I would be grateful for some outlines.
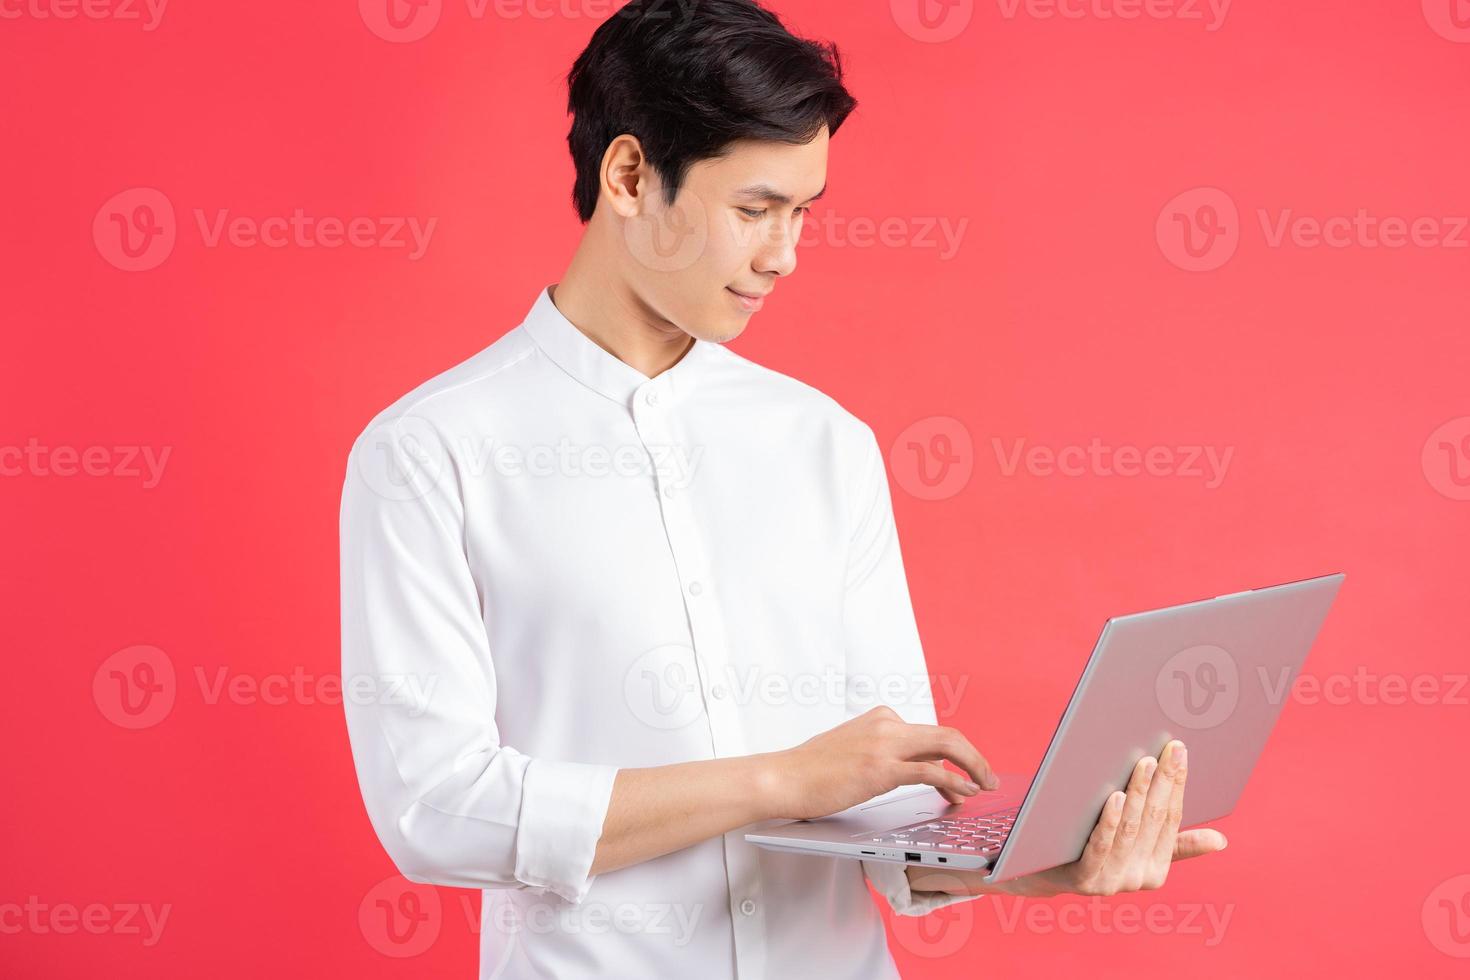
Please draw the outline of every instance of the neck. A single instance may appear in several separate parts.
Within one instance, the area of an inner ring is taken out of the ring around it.
[[[675,365],[693,346],[694,338],[650,310],[625,283],[606,274],[609,265],[586,261],[583,249],[579,248],[560,281],[550,288],[552,302],[565,318],[606,351],[651,379]]]

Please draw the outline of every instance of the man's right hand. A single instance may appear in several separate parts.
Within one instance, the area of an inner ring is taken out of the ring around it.
[[[894,709],[880,705],[793,748],[770,754],[769,778],[778,815],[791,819],[812,819],[841,811],[905,784],[933,785],[950,803],[958,803],[984,789],[995,790],[1000,784],[988,762],[962,733],[951,727],[905,723]],[[946,769],[941,760],[949,760],[964,772]]]

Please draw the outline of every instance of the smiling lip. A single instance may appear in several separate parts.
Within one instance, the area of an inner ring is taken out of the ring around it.
[[[759,311],[763,305],[764,297],[770,293],[753,294],[743,293],[732,288],[726,287],[731,292],[736,295],[740,302],[743,309],[750,312]]]

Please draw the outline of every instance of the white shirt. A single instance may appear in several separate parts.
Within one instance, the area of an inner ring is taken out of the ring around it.
[[[678,363],[652,380],[604,350],[561,315],[544,287],[523,322],[478,354],[409,393],[376,418],[351,449],[340,518],[344,703],[361,791],[376,834],[403,875],[416,882],[482,889],[481,977],[896,978],[869,880],[899,913],[916,915],[961,899],[942,893],[911,893],[902,865],[771,852],[745,842],[743,828],[637,865],[588,877],[617,770],[786,749],[884,701],[910,722],[935,723],[930,687],[905,579],[882,456],[872,430],[825,394],[699,339]]]

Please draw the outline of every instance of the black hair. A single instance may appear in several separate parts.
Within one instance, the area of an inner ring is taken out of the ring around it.
[[[634,134],[663,183],[665,201],[672,205],[692,163],[720,156],[735,139],[762,139],[801,145],[816,137],[824,122],[833,135],[857,103],[843,86],[841,61],[836,45],[793,37],[775,15],[751,0],[630,0],[597,29],[567,76],[572,123],[567,139],[576,169],[573,203],[583,224],[592,218],[599,192],[599,168],[608,145],[621,133]]]

